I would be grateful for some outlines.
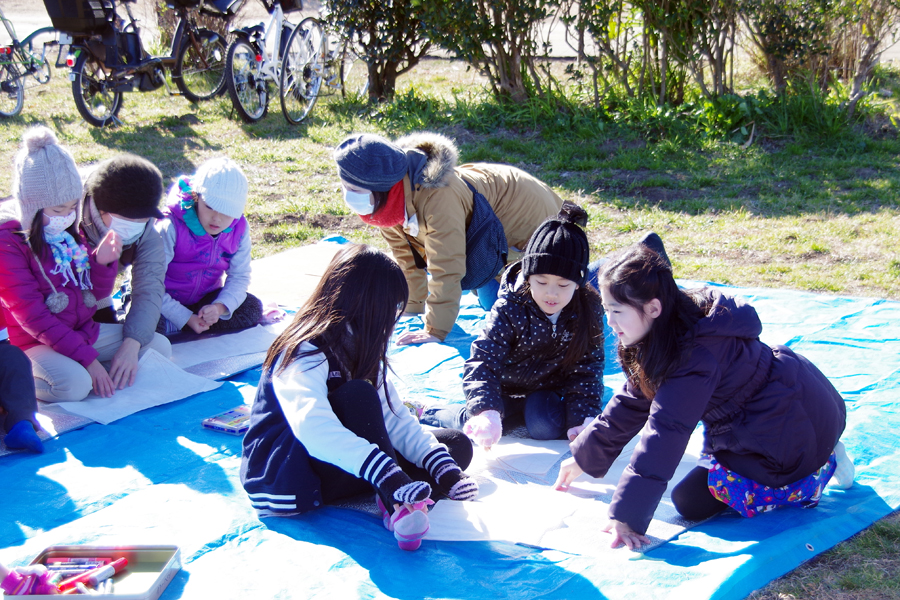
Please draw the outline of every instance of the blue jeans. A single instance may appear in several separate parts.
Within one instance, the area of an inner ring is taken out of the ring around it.
[[[495,279],[492,279],[482,287],[474,290],[478,298],[479,304],[485,311],[489,312],[497,299],[500,286],[499,282]]]
[[[525,424],[530,437],[537,440],[561,439],[566,432],[565,402],[556,392],[540,390],[527,395],[526,398],[503,396],[504,411],[505,417],[524,412]],[[420,422],[429,426],[460,429],[471,416],[467,412],[465,403],[464,404],[440,405],[426,408],[423,412]]]

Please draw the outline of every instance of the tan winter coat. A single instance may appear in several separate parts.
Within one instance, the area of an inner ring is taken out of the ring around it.
[[[428,156],[421,184],[412,185],[408,176],[404,180],[407,218],[415,216],[418,223],[418,234],[414,236],[403,225],[382,229],[382,234],[390,245],[394,256],[404,271],[410,290],[407,313],[425,313],[426,332],[442,340],[447,336],[457,318],[462,290],[460,284],[466,270],[466,230],[471,220],[473,205],[473,196],[465,181],[471,183],[487,200],[503,225],[509,250],[508,263],[518,260],[534,230],[547,218],[557,215],[563,200],[546,184],[517,168],[501,164],[475,163],[457,166],[457,149],[452,141],[441,135],[430,133],[418,133],[396,140],[395,144],[404,149],[419,149]],[[431,279],[427,279],[425,270],[417,269],[407,239],[426,260]]]

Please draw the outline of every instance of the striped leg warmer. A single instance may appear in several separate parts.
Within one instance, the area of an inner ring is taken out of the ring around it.
[[[363,463],[359,476],[374,486],[384,498],[392,499],[395,503],[408,504],[413,504],[427,500],[432,492],[429,483],[411,480],[400,468],[394,460],[378,449],[374,449]]]
[[[451,499],[461,501],[472,500],[476,498],[479,490],[477,482],[461,470],[443,445],[431,451],[423,460],[423,466],[436,482],[439,489]]]

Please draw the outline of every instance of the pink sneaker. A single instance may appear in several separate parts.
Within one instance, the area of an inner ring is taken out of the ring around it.
[[[427,512],[427,506],[434,503],[429,498],[428,500],[414,504],[412,512],[404,505],[390,517],[390,525],[400,549],[410,551],[417,550],[421,545],[421,540],[427,533],[430,527]]]
[[[393,527],[391,521],[391,517],[381,499],[379,494],[376,494],[376,503],[381,513],[384,526],[387,530],[393,532]]]

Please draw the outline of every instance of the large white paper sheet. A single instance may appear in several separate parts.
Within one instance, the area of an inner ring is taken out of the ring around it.
[[[111,398],[104,398],[91,394],[82,402],[60,403],[57,406],[71,413],[83,416],[103,424],[108,424],[138,411],[167,403],[220,387],[222,383],[187,373],[151,348],[141,359],[134,385],[117,391]]]
[[[173,344],[171,360],[174,364],[183,369],[202,363],[243,355],[267,351],[277,335],[271,328],[258,325],[252,328],[236,332]]]

